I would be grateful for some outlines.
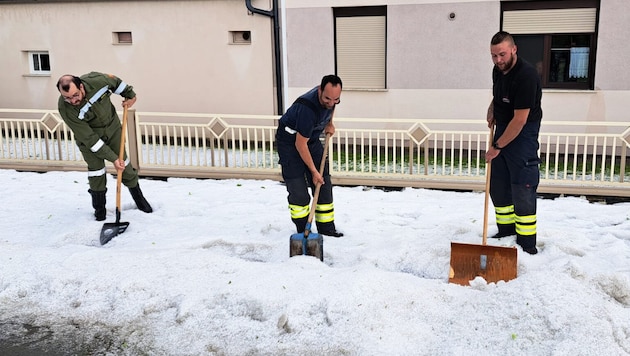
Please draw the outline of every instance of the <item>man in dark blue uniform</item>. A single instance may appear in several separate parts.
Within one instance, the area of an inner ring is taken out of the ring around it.
[[[491,41],[491,55],[495,66],[493,70],[493,99],[488,110],[487,119],[489,127],[497,126],[494,141],[484,157],[492,164],[490,183],[490,195],[494,205],[498,232],[493,238],[516,235],[516,241],[528,254],[536,254],[536,207],[537,189],[540,177],[539,168],[540,160],[538,156],[540,123],[542,118],[541,99],[542,93],[539,75],[534,67],[517,56],[517,48],[511,35],[503,30],[494,35]]]
[[[323,146],[320,140],[322,133],[334,135],[335,129],[332,119],[335,107],[340,101],[340,96],[342,89],[341,79],[335,75],[328,75],[323,77],[320,86],[314,88],[298,98],[280,119],[276,135],[276,139],[282,174],[288,193],[288,202],[292,220],[296,226],[298,233],[304,232],[310,210],[310,204],[311,197],[308,191],[309,186],[313,192],[317,184],[322,184],[316,207],[315,218],[318,233],[325,235],[339,237],[344,235],[335,228],[332,188],[327,160],[322,176],[319,172],[319,167],[323,154]]]

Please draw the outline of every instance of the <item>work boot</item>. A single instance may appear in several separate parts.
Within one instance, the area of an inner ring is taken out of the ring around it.
[[[490,238],[499,238],[516,235],[515,224],[507,224],[503,225],[503,224],[498,225],[498,232],[494,235],[490,236]]]
[[[536,234],[528,236],[518,235],[517,234],[517,238],[516,243],[522,247],[524,252],[526,252],[529,254],[534,255],[538,253],[538,251],[536,247]]]
[[[131,195],[139,210],[140,210],[146,213],[149,213],[153,212],[153,209],[144,197],[139,185],[139,183],[136,187],[130,188],[129,189]]]
[[[538,252],[537,248],[534,245],[533,247],[525,248],[523,248],[523,251],[527,252],[528,254],[533,255],[537,254]]]
[[[95,210],[94,215],[97,221],[101,221],[105,220],[106,216],[106,196],[107,188],[103,191],[94,191],[90,189],[88,191],[92,197],[92,205]]]
[[[297,233],[303,233],[305,230],[308,219],[307,217],[303,217],[303,218],[292,219],[292,220],[296,227]]]
[[[345,235],[343,233],[336,230],[334,222],[329,222],[323,223],[317,222],[317,232],[323,235],[325,235],[335,237],[341,237]]]

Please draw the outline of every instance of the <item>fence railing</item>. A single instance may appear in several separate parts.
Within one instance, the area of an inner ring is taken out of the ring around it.
[[[482,190],[485,180],[484,154],[487,148],[488,130],[484,120],[435,120],[352,118],[335,118],[336,130],[329,147],[331,170],[334,184],[474,190]],[[212,178],[281,179],[275,143],[275,133],[278,115],[232,115],[138,112],[130,110],[128,151],[133,163],[143,176]],[[540,133],[541,176],[540,193],[630,196],[630,179],[626,164],[630,127],[623,123],[553,121],[545,119]],[[37,171],[60,170],[84,170],[85,166],[73,135],[55,110],[28,110],[0,109],[0,168]]]

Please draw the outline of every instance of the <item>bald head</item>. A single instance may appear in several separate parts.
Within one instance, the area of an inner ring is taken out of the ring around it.
[[[85,94],[82,82],[80,78],[72,75],[63,75],[58,81],[56,86],[59,91],[65,102],[70,104],[76,106],[80,105],[85,97]]]
[[[81,80],[80,78],[73,75],[71,75],[67,74],[60,77],[56,85],[56,88],[61,92],[68,92],[73,88],[72,83],[77,88],[79,88],[81,84]]]

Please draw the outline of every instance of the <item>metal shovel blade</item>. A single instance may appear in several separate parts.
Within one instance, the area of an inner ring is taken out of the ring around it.
[[[105,223],[102,228],[100,236],[100,242],[102,246],[107,243],[116,236],[125,232],[125,231],[129,225],[129,222],[116,222],[114,223]]]
[[[323,235],[314,232],[310,232],[306,237],[304,233],[298,233],[291,235],[290,240],[290,257],[297,255],[307,255],[315,257],[323,261]]]
[[[517,277],[517,249],[514,247],[504,247],[484,245],[467,244],[451,242],[451,254],[449,278],[449,283],[453,283],[468,286],[470,281],[479,276],[483,277],[488,283],[495,283],[501,280],[508,281]]]

